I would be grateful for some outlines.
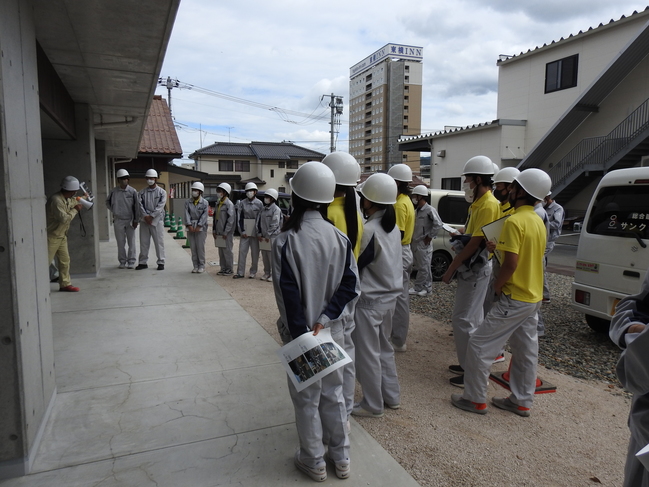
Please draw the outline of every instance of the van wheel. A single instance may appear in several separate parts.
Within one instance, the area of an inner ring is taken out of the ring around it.
[[[443,251],[437,251],[433,253],[431,261],[431,269],[432,277],[433,281],[440,281],[446,272],[451,262],[450,255]]]
[[[608,320],[590,315],[584,315],[587,323],[591,329],[599,333],[609,333],[610,321]]]

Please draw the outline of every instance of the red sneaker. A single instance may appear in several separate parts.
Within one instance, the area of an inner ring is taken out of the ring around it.
[[[64,292],[79,292],[80,290],[80,288],[70,285],[69,285],[65,287],[61,287],[59,291]]]

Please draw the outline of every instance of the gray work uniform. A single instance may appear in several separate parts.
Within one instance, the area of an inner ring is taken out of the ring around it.
[[[420,291],[425,290],[430,292],[432,288],[431,257],[432,257],[432,240],[437,234],[439,230],[442,226],[442,222],[436,210],[427,203],[416,209],[415,226],[411,244],[413,256],[413,267],[417,272],[414,287],[415,291]],[[424,243],[426,238],[432,239],[431,240],[428,244]]]
[[[256,231],[251,235],[244,237],[245,231],[244,220],[249,219],[256,220],[258,215],[263,207],[263,203],[256,197],[251,200],[247,198],[239,201],[237,207],[237,221],[240,234],[238,264],[236,273],[244,277],[245,273],[247,256],[249,249],[251,254],[251,266],[248,274],[253,278],[256,274],[258,269],[259,251],[259,243],[256,237]]]
[[[553,249],[557,240],[561,233],[564,219],[564,208],[555,201],[554,201],[544,208],[548,218],[548,238],[545,253],[545,263],[547,268],[547,256]],[[547,284],[547,279],[544,279],[543,298],[548,300],[551,297],[549,288]]]
[[[222,204],[217,203],[214,213],[213,222],[213,234],[215,238],[221,238],[226,235],[226,248],[219,247],[220,272],[232,272],[233,268],[233,240],[235,225],[235,210],[234,205],[229,198],[225,198]]]
[[[270,239],[271,243],[281,230],[283,219],[283,215],[281,210],[274,202],[269,205],[264,206],[258,215],[256,224],[257,236]],[[263,276],[267,278],[272,276],[272,255],[271,251],[263,250],[261,252],[263,264]]]
[[[393,348],[389,341],[391,330],[391,320],[396,301],[403,289],[402,271],[393,263],[399,260],[402,251],[400,231],[396,225],[390,233],[386,233],[381,226],[381,220],[386,210],[382,210],[371,215],[365,224],[361,242],[361,251],[358,262],[361,285],[361,296],[356,305],[355,318],[355,327],[352,336],[356,349],[356,376],[362,388],[362,398],[359,405],[364,409],[376,413],[383,412],[384,404],[393,405],[400,405],[400,389],[397,374]]]
[[[639,333],[627,333],[627,329],[634,324],[649,325],[649,305],[647,298],[649,294],[649,272],[647,272],[639,293],[625,297],[618,304],[610,326],[609,335],[612,341],[624,350],[617,365],[616,371],[619,379],[624,388],[633,393],[628,423],[630,431],[630,438],[625,468],[624,487],[649,487],[649,472],[638,459],[635,454],[649,443],[649,356],[647,352],[649,348],[649,326]]]
[[[206,260],[205,255],[205,244],[207,236],[209,205],[208,201],[201,196],[195,205],[193,199],[188,199],[185,204],[185,225],[195,228],[200,228],[200,232],[187,232],[187,237],[189,241],[193,265],[194,269],[204,269]]]
[[[164,265],[165,261],[164,242],[164,210],[167,198],[166,191],[157,185],[154,188],[148,187],[140,191],[138,195],[139,204],[140,230],[140,252],[138,260],[140,264],[147,264],[148,260],[151,238],[153,241],[158,265]],[[147,224],[143,217],[152,215],[153,219],[152,224]]]
[[[272,243],[273,284],[279,313],[278,328],[284,344],[289,342],[312,329],[317,322],[330,329],[333,339],[342,347],[344,342],[343,324],[353,315],[355,304],[360,294],[360,284],[357,267],[350,241],[345,235],[324,219],[318,211],[310,210],[304,214],[299,231],[291,230],[280,233]],[[341,367],[298,393],[288,377],[288,387],[294,405],[297,429],[300,442],[300,460],[313,469],[325,465],[324,459],[323,432],[328,438],[328,456],[336,463],[349,461],[349,440],[346,427],[347,415],[342,389],[343,383],[342,368]]]
[[[128,184],[124,189],[118,186],[112,189],[106,200],[106,205],[113,215],[113,220],[114,230],[118,251],[118,260],[121,265],[133,266],[136,261],[135,236],[135,229],[132,224],[138,221],[138,192]]]
[[[547,238],[549,238],[549,219],[546,211],[543,206],[542,202],[538,202],[534,207],[535,212],[542,220],[546,229]],[[537,320],[537,326],[538,336],[545,336],[545,329],[544,320],[541,309],[539,308]],[[545,276],[547,264],[546,252],[547,250],[547,239],[543,259],[544,287],[545,290]]]

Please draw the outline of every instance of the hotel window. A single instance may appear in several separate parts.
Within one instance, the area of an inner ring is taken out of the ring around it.
[[[219,171],[222,172],[233,171],[234,169],[234,161],[232,160],[219,160]]]
[[[574,55],[569,57],[568,57],[546,64],[545,93],[549,93],[577,86],[578,55]]]

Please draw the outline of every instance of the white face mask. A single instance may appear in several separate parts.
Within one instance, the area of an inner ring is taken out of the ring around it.
[[[462,189],[464,192],[464,196],[466,201],[470,203],[474,202],[474,191],[471,187],[470,183],[465,181],[463,184]]]
[[[412,197],[411,199],[413,204],[416,206],[418,205],[418,199],[416,197]]]
[[[248,199],[252,200],[255,196],[255,192],[251,190],[250,191],[246,191],[246,193],[245,193],[248,198]]]
[[[272,202],[272,198],[264,198],[264,202],[266,205],[270,205]]]
[[[200,192],[198,190],[194,190],[192,191],[192,195],[194,198],[198,198],[200,196]]]
[[[149,186],[152,186],[157,182],[153,179],[147,179],[146,181]]]
[[[217,192],[217,196],[218,200],[224,199],[223,198],[223,193],[219,192]]]

